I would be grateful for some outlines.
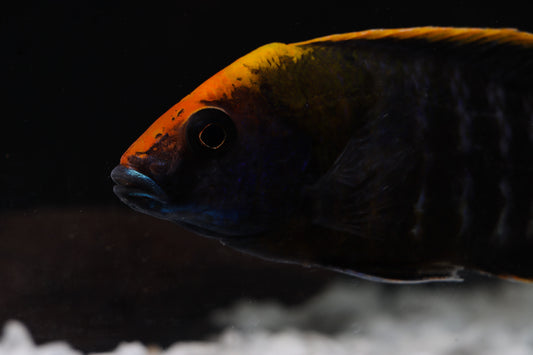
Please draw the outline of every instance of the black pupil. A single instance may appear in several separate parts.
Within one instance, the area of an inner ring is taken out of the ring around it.
[[[199,134],[199,138],[202,144],[209,148],[214,149],[218,149],[224,142],[226,138],[226,133],[224,129],[220,126],[216,124],[207,124],[202,130]]]

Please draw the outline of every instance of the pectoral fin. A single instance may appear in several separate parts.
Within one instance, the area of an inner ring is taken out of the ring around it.
[[[416,187],[416,165],[419,160],[414,158],[415,152],[413,146],[404,139],[406,127],[399,127],[402,122],[387,115],[376,119],[361,137],[352,138],[327,173],[310,189],[315,205],[314,223],[335,230],[347,232],[364,238],[381,239],[386,238],[391,231],[387,231],[382,228],[399,228],[398,223],[405,219],[406,213],[412,210],[412,192]],[[385,131],[379,127],[388,127]]]

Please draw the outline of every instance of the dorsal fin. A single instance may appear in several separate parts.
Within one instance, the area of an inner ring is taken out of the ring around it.
[[[302,45],[341,42],[356,40],[374,40],[387,39],[406,40],[410,39],[417,40],[425,40],[431,42],[455,42],[459,44],[482,43],[495,42],[501,44],[506,44],[520,46],[528,48],[533,48],[533,34],[508,28],[500,29],[437,27],[426,26],[428,27],[420,27],[400,29],[379,29],[325,36],[310,40],[296,43],[293,45]]]

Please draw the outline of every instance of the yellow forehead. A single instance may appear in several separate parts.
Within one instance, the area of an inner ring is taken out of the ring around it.
[[[311,50],[298,46],[279,43],[272,43],[263,46],[240,58],[230,65],[213,76],[189,95],[204,100],[214,100],[222,98],[231,98],[231,92],[240,86],[244,86],[252,90],[259,90],[257,70],[262,69],[272,69],[279,68],[282,64],[281,58],[285,58],[290,57],[295,63],[306,53]]]
[[[205,106],[204,101],[230,100],[235,89],[243,86],[252,91],[260,91],[258,70],[263,69],[272,69],[279,68],[282,64],[281,58],[291,58],[295,63],[309,50],[298,46],[279,43],[272,43],[263,46],[240,58],[210,78],[166,112],[153,123],[124,154],[121,160],[126,165],[128,156],[137,154],[148,150],[158,139],[166,134],[172,134],[178,130],[192,113]]]

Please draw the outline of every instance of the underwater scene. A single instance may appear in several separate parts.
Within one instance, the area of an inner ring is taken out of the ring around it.
[[[209,355],[213,354],[340,355],[409,354],[422,355],[533,354],[533,24],[523,5],[477,5],[459,0],[440,4],[321,2],[293,7],[279,1],[242,6],[214,1],[184,3],[54,2],[12,4],[2,16],[5,97],[0,167],[0,355]]]

